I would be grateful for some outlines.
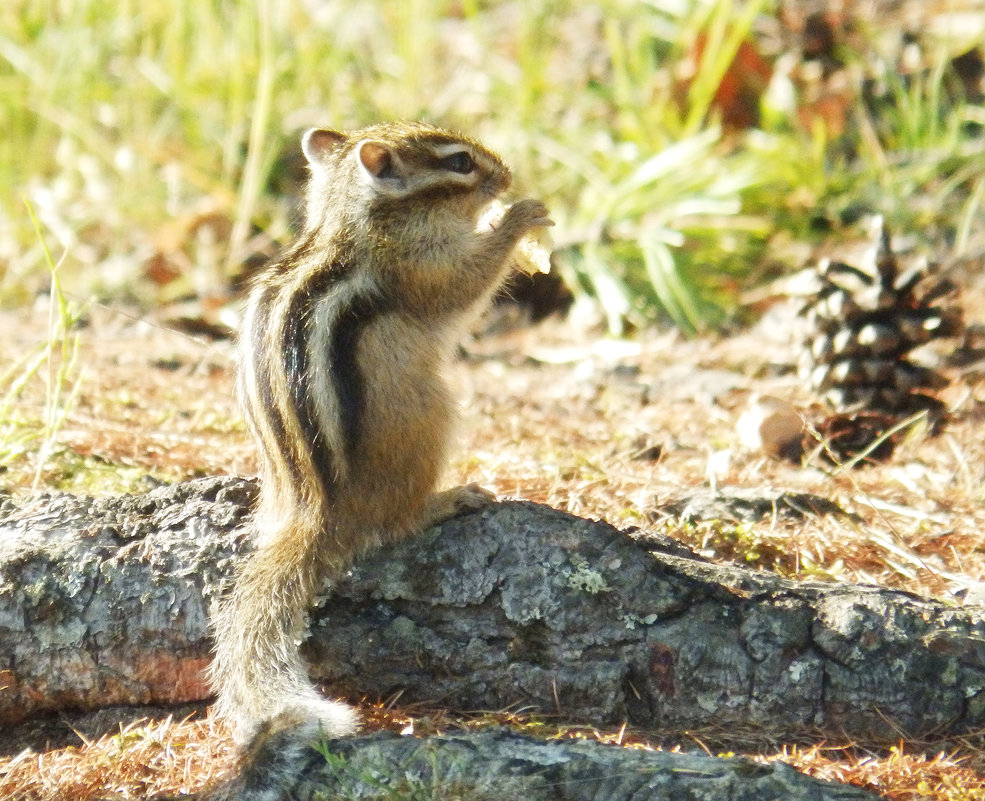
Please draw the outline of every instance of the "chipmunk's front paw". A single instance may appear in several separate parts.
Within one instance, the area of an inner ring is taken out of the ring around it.
[[[544,203],[535,199],[524,199],[517,202],[508,207],[501,223],[501,228],[514,233],[518,237],[536,228],[550,227],[554,224]]]

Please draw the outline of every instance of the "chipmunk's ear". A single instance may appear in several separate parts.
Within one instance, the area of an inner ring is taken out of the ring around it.
[[[364,140],[357,145],[357,151],[359,160],[364,169],[368,171],[375,178],[385,177],[386,173],[393,169],[393,156],[389,148],[379,142],[368,140]]]
[[[348,139],[345,134],[334,130],[314,128],[306,131],[301,140],[302,150],[308,162],[314,167],[318,166],[327,162],[329,156]]]
[[[399,158],[389,146],[382,142],[371,140],[363,140],[357,144],[356,149],[357,158],[365,178],[379,191],[384,194],[394,195],[404,193],[406,186],[406,180],[402,163]]]

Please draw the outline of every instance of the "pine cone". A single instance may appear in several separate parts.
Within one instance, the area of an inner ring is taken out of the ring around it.
[[[802,309],[810,329],[800,363],[800,371],[835,409],[845,411],[868,410],[900,416],[927,409],[935,420],[943,416],[944,404],[931,394],[949,383],[939,372],[910,360],[912,350],[935,339],[959,335],[962,326],[960,308],[949,304],[958,289],[951,281],[935,277],[926,261],[902,271],[880,216],[871,223],[871,242],[856,265],[824,258],[816,267],[815,294]]]

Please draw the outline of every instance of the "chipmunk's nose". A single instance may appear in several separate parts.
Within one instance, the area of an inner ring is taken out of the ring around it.
[[[490,196],[495,196],[503,192],[510,186],[512,179],[511,173],[507,168],[490,175],[483,184],[483,191]]]

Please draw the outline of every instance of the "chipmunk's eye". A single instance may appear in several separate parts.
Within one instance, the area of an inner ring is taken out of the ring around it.
[[[459,151],[443,158],[439,161],[443,169],[462,174],[467,174],[471,172],[475,169],[475,162],[469,153],[465,151]]]

